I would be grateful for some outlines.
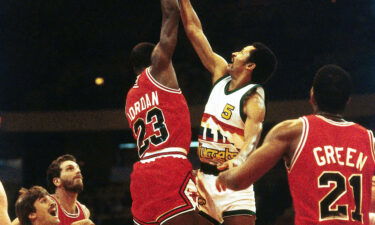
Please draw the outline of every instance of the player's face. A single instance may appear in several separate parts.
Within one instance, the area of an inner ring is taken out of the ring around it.
[[[57,210],[56,203],[52,200],[50,196],[47,195],[43,197],[38,199],[34,202],[34,206],[36,210],[33,214],[32,212],[29,217],[31,217],[35,223],[33,224],[55,225],[60,223],[60,221],[57,216]]]
[[[83,190],[83,177],[79,166],[76,162],[72,161],[64,161],[60,166],[61,171],[60,176],[61,184],[64,189],[68,191],[79,193]]]
[[[229,64],[229,70],[232,71],[240,71],[244,70],[249,63],[247,61],[250,56],[252,50],[256,49],[255,48],[255,47],[251,45],[243,48],[241,51],[235,52],[232,53],[232,64]]]

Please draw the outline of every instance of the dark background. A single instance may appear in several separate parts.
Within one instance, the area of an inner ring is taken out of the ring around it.
[[[122,109],[126,92],[132,85],[135,79],[128,62],[129,52],[136,43],[143,41],[158,42],[161,17],[159,0],[101,0],[83,1],[59,0],[49,1],[41,0],[25,1],[1,0],[0,15],[0,112],[6,113],[17,112]],[[268,100],[273,101],[306,99],[315,71],[324,64],[335,63],[340,65],[353,75],[354,94],[375,94],[375,0],[200,0],[191,1],[201,19],[206,35],[215,51],[229,60],[231,53],[255,41],[260,41],[272,48],[280,61],[276,76],[265,86]],[[96,224],[130,224],[128,178],[132,163],[137,160],[135,151],[120,149],[119,144],[133,141],[129,129],[118,131],[31,132],[0,132],[0,168],[8,168],[10,160],[21,159],[21,172],[13,172],[19,175],[0,173],[10,198],[10,214],[14,217],[13,207],[16,191],[20,186],[45,185],[45,171],[51,160],[64,153],[72,153],[81,161],[86,187],[79,199],[90,208]],[[174,61],[180,84],[190,106],[204,105],[211,88],[210,76],[201,64],[181,28]],[[258,216],[258,224],[292,224],[281,220],[280,215],[289,215],[290,200],[284,167],[281,162],[256,184]],[[374,130],[375,118],[371,116],[354,120]],[[104,77],[104,85],[99,86],[94,83],[95,77]],[[266,121],[263,134],[274,124]],[[198,165],[192,148],[192,161]],[[194,140],[198,131],[193,128]]]

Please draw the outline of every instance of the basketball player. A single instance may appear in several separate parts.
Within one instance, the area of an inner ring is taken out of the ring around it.
[[[201,162],[202,182],[210,195],[202,197],[213,199],[219,211],[219,216],[208,213],[208,207],[204,203],[199,205],[200,209],[214,218],[223,217],[225,225],[255,225],[255,198],[252,186],[244,190],[236,192],[229,190],[223,193],[218,193],[215,187],[215,181],[219,171],[238,165],[246,159],[248,155],[256,146],[259,140],[265,115],[265,94],[261,85],[268,81],[275,71],[277,62],[275,55],[267,46],[258,42],[246,46],[240,51],[232,53],[232,62],[228,64],[225,59],[213,51],[202,29],[200,21],[189,0],[180,0],[182,19],[186,34],[203,64],[212,76],[213,87],[202,118],[198,142],[199,140],[198,154]]]
[[[8,202],[5,190],[1,181],[0,182],[0,224],[5,225],[10,225],[11,223],[8,213]]]
[[[53,161],[49,166],[47,170],[47,181],[48,187],[52,190],[54,190],[54,194],[51,195],[51,198],[54,199],[57,205],[57,213],[60,221],[60,225],[74,225],[93,224],[89,219],[90,215],[90,211],[82,204],[77,200],[79,193],[83,191],[83,177],[79,166],[74,156],[67,154],[59,157]]]
[[[138,76],[134,85],[127,94],[125,112],[129,125],[137,142],[139,161],[134,164],[131,179],[130,189],[132,198],[132,209],[134,224],[193,225],[207,222],[195,212],[194,200],[196,192],[191,176],[192,165],[187,158],[191,137],[190,115],[186,101],[180,90],[173,65],[171,60],[177,41],[177,35],[179,19],[179,12],[177,0],[161,0],[162,20],[160,39],[156,46],[150,43],[140,43],[134,47],[130,56],[134,71]]]
[[[55,201],[50,197],[48,192],[43,188],[39,186],[35,186],[28,189],[21,188],[20,195],[16,202],[15,207],[16,214],[19,220],[19,225],[58,225],[60,221],[57,215],[57,210]]]
[[[287,168],[290,191],[292,196],[295,213],[295,225],[338,225],[349,224],[353,225],[369,224],[369,214],[371,199],[372,177],[375,171],[374,154],[374,138],[372,132],[355,123],[346,121],[342,116],[351,93],[351,79],[349,74],[340,67],[333,65],[325,65],[317,71],[310,94],[310,102],[315,113],[298,119],[285,121],[278,124],[268,133],[262,146],[252,153],[245,163],[238,167],[221,173],[216,182],[219,191],[226,187],[236,190],[245,189],[269,170],[283,157]]]

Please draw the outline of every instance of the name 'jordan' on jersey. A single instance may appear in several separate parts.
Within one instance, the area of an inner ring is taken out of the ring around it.
[[[330,225],[349,224],[354,225],[365,224],[369,224],[369,214],[371,199],[371,188],[372,177],[375,171],[375,163],[373,144],[373,136],[372,132],[355,123],[349,122],[336,122],[319,115],[309,115],[301,118],[303,125],[303,130],[299,144],[295,152],[288,169],[288,176],[291,193],[294,200],[295,220],[296,225],[314,225],[319,224]]]
[[[137,140],[138,154],[141,159],[145,159],[152,156],[165,154],[182,153],[187,155],[191,140],[190,115],[186,101],[180,89],[178,90],[166,87],[156,81],[150,73],[150,68],[146,68],[138,77],[136,82],[127,95],[126,102],[125,111],[129,126],[132,129],[135,140]],[[161,152],[155,152],[162,149],[166,149]]]
[[[244,122],[247,116],[243,114],[243,102],[248,95],[254,91],[256,91],[264,98],[264,92],[260,85],[252,84],[247,85],[239,89],[232,91],[227,91],[231,80],[231,76],[225,76],[216,82],[212,90],[208,101],[206,105],[202,119],[198,140],[199,141],[198,154],[201,161],[207,163],[214,164],[222,163],[235,157],[244,143]]]

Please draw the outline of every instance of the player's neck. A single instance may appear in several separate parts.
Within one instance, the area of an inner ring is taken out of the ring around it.
[[[333,113],[318,111],[316,114],[324,117],[331,120],[340,122],[345,121],[342,114],[338,113]]]
[[[228,91],[232,91],[240,88],[245,86],[251,82],[250,76],[247,74],[239,74],[239,76],[231,76],[232,80],[231,78],[230,84],[228,88]]]
[[[77,202],[78,193],[66,191],[66,190],[58,188],[58,190],[57,188],[54,195],[57,199],[57,200],[63,209],[67,212],[72,214],[76,213],[76,200]]]

